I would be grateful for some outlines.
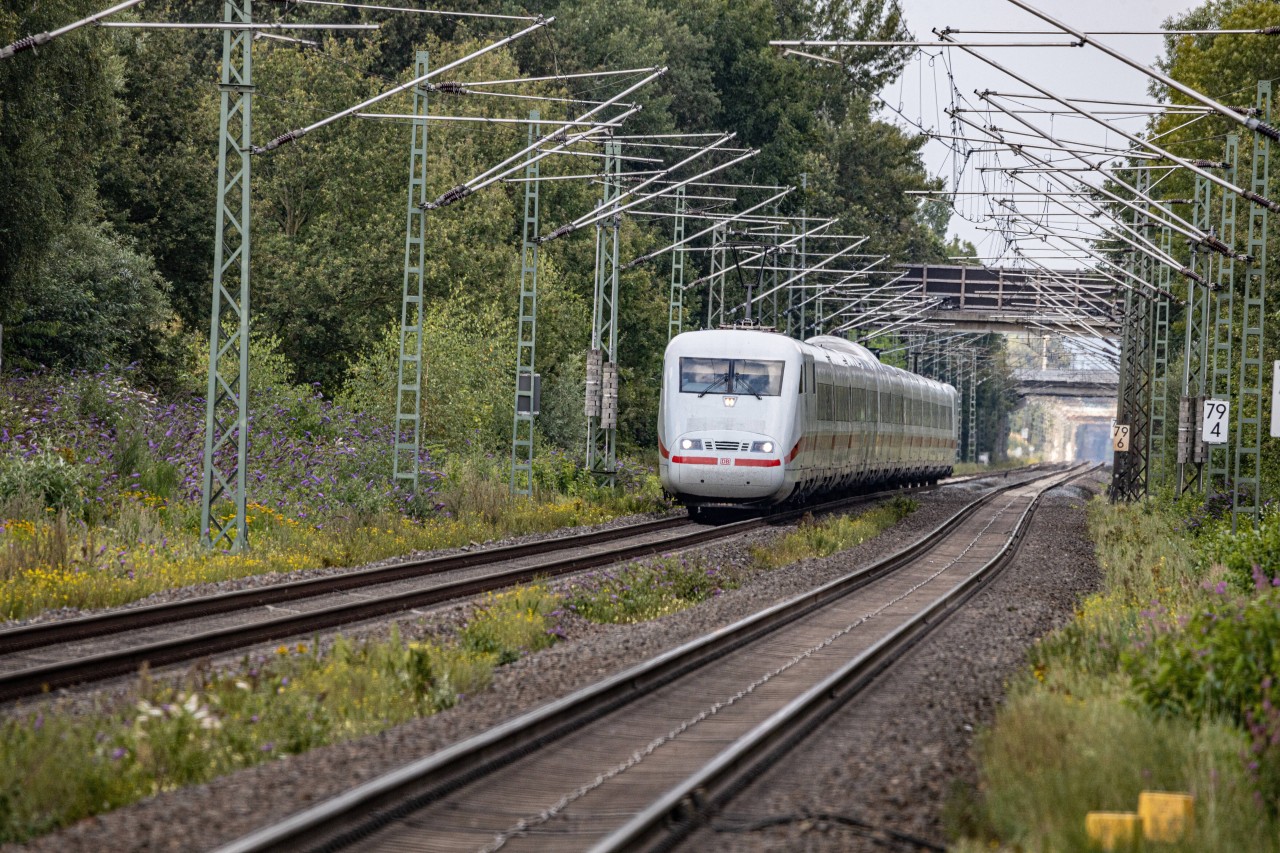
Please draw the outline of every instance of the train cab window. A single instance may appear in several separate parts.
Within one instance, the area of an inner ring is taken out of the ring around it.
[[[680,360],[680,391],[686,393],[704,393],[712,391],[719,391],[723,393],[730,393],[731,365],[732,361],[728,359],[698,358],[682,358]]]
[[[780,396],[782,389],[784,362],[751,359],[697,358],[681,357],[680,362],[680,390],[684,393],[696,393],[745,394],[759,396]]]
[[[734,360],[734,393],[745,393],[763,396],[777,396],[781,395],[784,362],[747,359]]]

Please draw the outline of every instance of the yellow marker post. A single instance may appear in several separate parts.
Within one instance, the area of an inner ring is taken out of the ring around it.
[[[1142,834],[1143,821],[1138,814],[1131,812],[1089,812],[1086,816],[1085,827],[1090,841],[1107,851],[1124,850],[1132,849]]]
[[[1162,842],[1179,842],[1193,826],[1194,814],[1194,798],[1191,794],[1143,791],[1139,798],[1138,812],[1142,820],[1143,834],[1147,840]]]

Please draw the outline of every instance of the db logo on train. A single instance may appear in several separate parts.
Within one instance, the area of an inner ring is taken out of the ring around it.
[[[726,466],[731,465],[732,459],[728,457],[718,457],[718,464],[722,466]]]

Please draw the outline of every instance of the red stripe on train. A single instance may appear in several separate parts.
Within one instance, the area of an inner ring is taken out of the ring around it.
[[[717,457],[685,456],[672,456],[672,462],[678,464],[707,465],[717,465],[718,461]]]
[[[659,445],[660,454],[662,458],[666,459],[670,458],[670,452],[660,440]]]
[[[776,467],[782,464],[780,460],[776,459],[765,459],[739,458],[734,461],[734,466],[747,467]]]

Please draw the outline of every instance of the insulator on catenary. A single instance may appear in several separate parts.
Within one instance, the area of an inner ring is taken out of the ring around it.
[[[1230,164],[1223,161],[1216,161],[1200,159],[1192,159],[1187,161],[1195,166],[1202,168],[1228,168]]]
[[[1263,206],[1274,212],[1280,212],[1280,204],[1249,190],[1244,190],[1241,195],[1246,199],[1252,202]]]
[[[298,131],[292,130],[278,136],[269,142],[264,146],[254,146],[250,149],[255,154],[268,152],[277,148],[284,144],[295,140],[298,136]]]
[[[544,238],[540,238],[539,242],[545,242],[568,234],[575,230],[574,226],[571,224],[566,224],[554,230]]]
[[[430,87],[433,92],[453,94],[465,94],[469,93],[464,84],[457,81],[447,81],[441,83],[435,84]]]
[[[459,185],[448,190],[433,202],[429,202],[419,206],[423,209],[428,210],[437,209],[459,200],[471,194],[472,190],[464,185]]]
[[[1218,238],[1212,235],[1207,235],[1200,241],[1202,245],[1219,252],[1230,255],[1232,253],[1230,247]]]

